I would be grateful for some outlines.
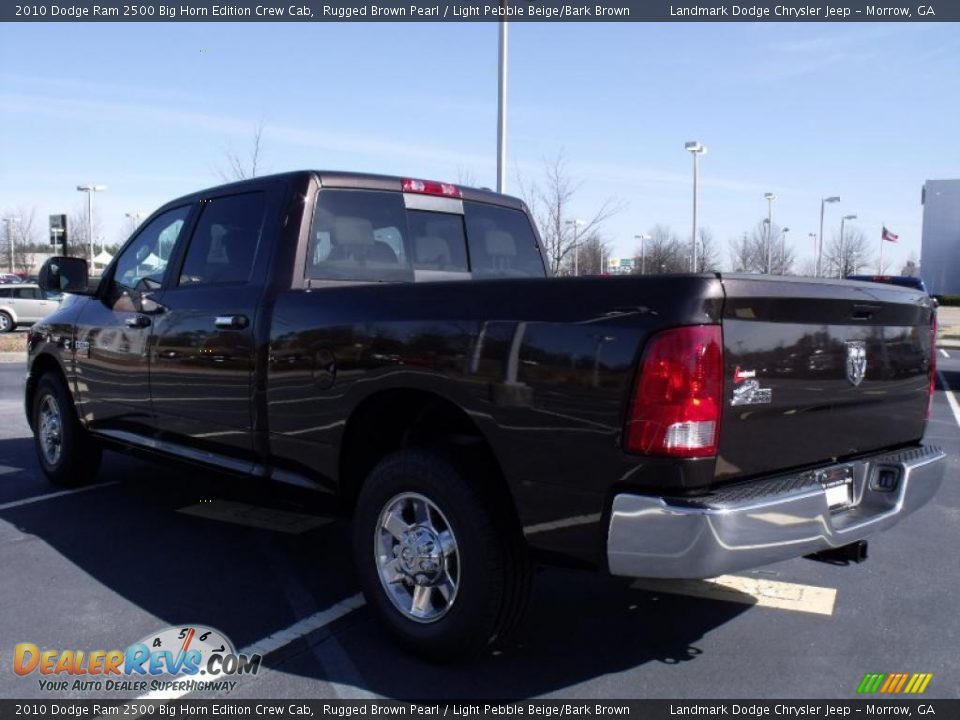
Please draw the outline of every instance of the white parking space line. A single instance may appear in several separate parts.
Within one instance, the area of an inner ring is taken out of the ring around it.
[[[829,616],[833,614],[837,593],[836,589],[739,576],[726,575],[715,578],[699,580],[638,579],[630,587],[646,591],[685,595],[704,599],[725,601]]]
[[[239,650],[239,654],[248,655],[259,654],[265,659],[271,654],[343,617],[366,604],[362,594],[358,593],[297,622],[280,631],[253,643]],[[189,694],[191,690],[156,690],[137,697],[135,701],[152,700],[166,700],[177,699]],[[227,675],[222,679],[232,679]]]
[[[56,492],[9,502],[4,504],[0,504],[0,511],[1,511],[40,502],[60,497],[79,493],[114,485],[119,484],[119,481],[106,482],[74,489],[61,491]]]
[[[943,390],[958,426],[960,426],[960,404],[951,389],[943,373],[938,371],[938,374]]]
[[[300,534],[332,522],[332,518],[327,518],[255,506],[237,502],[221,500],[214,500],[180,508],[178,512],[189,515],[278,532],[290,534]]]
[[[944,358],[950,358],[950,356],[946,350],[940,347],[939,351]]]

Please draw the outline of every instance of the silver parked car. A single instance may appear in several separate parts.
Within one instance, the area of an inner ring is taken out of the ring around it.
[[[0,332],[8,332],[14,329],[19,325],[27,325],[35,323],[58,308],[61,298],[52,293],[46,293],[34,284],[12,284],[10,285],[0,285]]]

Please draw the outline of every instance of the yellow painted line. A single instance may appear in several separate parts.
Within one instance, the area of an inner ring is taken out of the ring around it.
[[[716,578],[701,580],[639,579],[630,586],[644,591],[684,595],[712,600],[732,602],[829,616],[833,614],[837,589],[756,578],[729,575],[725,575]]]
[[[327,518],[255,506],[237,502],[221,500],[215,500],[180,508],[178,512],[196,517],[226,522],[267,530],[292,534],[299,534],[315,529],[331,522],[332,518]]]

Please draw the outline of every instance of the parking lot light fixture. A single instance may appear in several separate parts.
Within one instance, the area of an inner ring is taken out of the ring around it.
[[[9,264],[10,273],[15,273],[15,241],[11,225],[20,224],[21,218],[16,216],[9,216],[2,219],[5,225],[8,246],[10,255]]]
[[[823,231],[825,207],[826,203],[836,203],[840,202],[840,196],[829,196],[831,197],[822,198],[821,202],[820,223],[819,237],[817,246],[816,261],[816,277],[821,277],[822,260],[823,238]]]
[[[567,220],[565,224],[573,226],[574,238],[573,244],[574,246],[574,277],[579,275],[578,257],[579,255],[579,249],[578,228],[586,224],[584,220],[576,219],[574,220]]]
[[[88,236],[89,248],[91,263],[94,256],[94,248],[92,212],[92,201],[93,193],[98,192],[102,192],[108,190],[106,185],[91,184],[77,185],[77,191],[86,192],[88,196]]]
[[[640,240],[641,244],[641,274],[645,274],[645,241],[652,239],[649,235],[640,233],[634,236],[634,239]]]
[[[700,155],[704,155],[708,152],[706,146],[697,141],[687,141],[684,146],[685,150],[691,153],[693,160],[693,214],[691,248],[691,272],[696,272],[697,239],[698,219],[698,159]]]
[[[858,219],[856,214],[848,214],[841,218],[839,249],[839,262],[840,278],[844,277],[846,273],[846,265],[844,251],[845,251],[844,242],[844,227],[845,221]]]
[[[768,202],[768,214],[766,224],[767,229],[766,256],[766,268],[767,274],[772,274],[772,248],[773,236],[772,213],[772,206],[773,202],[776,198],[775,194],[771,192],[766,192],[763,197]]]
[[[781,260],[781,275],[785,275],[786,242],[787,234],[791,231],[789,227],[783,227],[782,231]]]

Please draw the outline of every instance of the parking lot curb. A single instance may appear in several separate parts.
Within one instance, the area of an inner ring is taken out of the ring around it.
[[[0,363],[26,363],[26,352],[0,352]]]

